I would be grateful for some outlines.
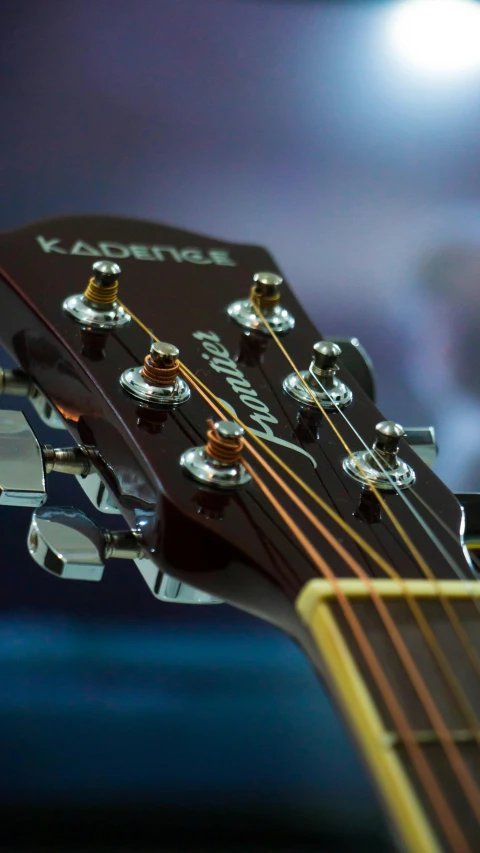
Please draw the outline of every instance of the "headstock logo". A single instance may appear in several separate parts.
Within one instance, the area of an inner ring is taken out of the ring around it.
[[[229,250],[224,248],[213,248],[206,250],[196,247],[188,247],[180,248],[172,246],[158,245],[125,244],[111,241],[102,241],[94,244],[81,240],[77,240],[70,246],[62,245],[60,238],[47,238],[39,234],[36,239],[42,251],[48,254],[52,253],[66,255],[86,256],[96,258],[123,259],[131,257],[143,261],[172,261],[178,263],[185,262],[202,265],[214,264],[224,266],[236,266],[236,262],[229,256]]]
[[[279,424],[278,420],[269,410],[265,403],[260,400],[257,393],[233,359],[217,335],[211,331],[207,332],[197,331],[193,333],[193,337],[201,342],[203,348],[202,357],[208,361],[210,368],[216,372],[225,376],[227,382],[235,393],[239,395],[239,399],[250,410],[249,417],[260,429],[250,427],[251,431],[263,439],[291,449],[307,457],[316,469],[316,461],[308,452],[298,445],[275,436],[272,426]],[[236,415],[235,411],[228,401],[223,401]]]

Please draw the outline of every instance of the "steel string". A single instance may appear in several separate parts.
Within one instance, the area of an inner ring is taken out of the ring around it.
[[[364,475],[368,479],[363,469],[330,417],[302,376],[285,348],[257,305],[252,301],[252,306],[264,324],[289,363],[349,455],[354,461],[357,467]],[[404,493],[395,484],[389,473],[379,460],[379,468],[387,477],[393,489],[405,503],[458,576],[468,587],[470,582],[464,575],[459,567],[410,502]],[[426,576],[436,584],[438,580],[394,514],[373,483],[369,480],[369,486]],[[438,594],[448,618],[478,675],[480,676],[480,660],[452,606],[437,586]],[[417,621],[423,621],[423,633],[433,651],[441,668],[445,678],[449,681],[451,687],[456,680],[440,647],[437,643],[420,609],[409,592],[405,589],[405,596],[409,601],[412,612],[417,611]],[[458,683],[454,690],[457,695],[457,702],[460,702],[470,718],[475,720],[476,738],[480,744],[480,733],[475,714]],[[320,387],[327,395],[344,420],[368,451],[369,447],[338,405],[334,401],[317,376],[315,377]],[[392,568],[387,571],[390,576],[393,570],[396,579],[403,583],[401,576]],[[471,595],[472,601],[478,608],[478,604]]]
[[[422,702],[455,773],[475,814],[480,820],[480,801],[476,786],[457,749],[446,726],[433,701],[414,663],[382,601],[377,598],[377,608],[398,653]],[[208,395],[212,396],[232,418],[232,412],[181,362],[179,367],[198,391],[203,387],[207,393],[200,392],[207,402],[221,417],[225,417],[213,403]],[[273,458],[277,459],[288,472],[313,495],[315,495],[289,468],[246,427],[235,416],[235,420],[267,450]],[[248,449],[252,450],[261,463],[275,478],[283,488],[293,495],[291,491],[248,443]],[[346,551],[342,549],[351,564],[356,566],[355,571],[365,574],[365,583],[370,583],[368,576]],[[148,335],[152,335],[151,331],[129,311],[133,318]],[[332,541],[337,549],[342,548],[332,535]],[[348,524],[342,524],[348,532],[353,531]],[[374,592],[370,584],[371,596],[375,599]],[[311,516],[317,526],[320,522]],[[297,503],[300,499],[293,497]],[[300,502],[303,508],[307,508]]]

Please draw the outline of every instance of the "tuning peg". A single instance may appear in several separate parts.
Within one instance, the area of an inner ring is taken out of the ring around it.
[[[133,559],[152,593],[157,599],[170,603],[197,604],[221,604],[220,600],[189,585],[181,582],[162,572],[156,564],[144,556],[144,548],[138,535],[133,531],[110,531],[99,526],[83,513],[75,508],[40,507],[33,514],[27,541],[29,553],[40,566],[56,576],[70,580],[100,581],[103,575],[105,560],[110,559]]]
[[[102,578],[105,560],[110,558],[131,559],[139,558],[143,553],[143,547],[137,535],[131,531],[108,531],[103,529],[76,508],[56,508],[42,507],[33,513],[27,541],[29,553],[40,566],[59,577],[77,580],[98,581]]]
[[[194,479],[201,483],[216,488],[237,488],[249,482],[251,477],[241,460],[244,443],[244,429],[235,422],[221,420],[211,426],[207,433],[207,444],[189,449],[182,454],[180,461],[182,468]]]
[[[92,275],[84,292],[70,296],[63,302],[63,308],[75,321],[88,328],[103,329],[110,329],[121,327],[130,322],[131,316],[117,300],[117,296],[119,287],[118,282],[121,272],[120,266],[111,260],[102,260],[94,263],[92,269]]]
[[[348,386],[335,377],[339,368],[338,360],[343,351],[337,343],[322,340],[313,345],[312,359],[308,370],[289,373],[283,383],[284,391],[305,406],[315,408],[318,404],[324,409],[345,408],[352,400],[352,392]]]
[[[400,440],[405,437],[405,431],[401,425],[392,421],[381,421],[375,427],[376,437],[371,450],[358,451],[345,458],[343,465],[344,470],[352,477],[363,484],[369,486],[373,485],[378,489],[386,490],[403,489],[412,486],[416,479],[414,470],[398,456]]]
[[[57,429],[65,429],[63,422],[52,405],[24,371],[17,369],[12,369],[0,368],[0,393],[15,396],[24,397],[28,398],[40,418],[47,426]]]
[[[76,479],[86,495],[97,510],[106,514],[122,514],[117,505],[113,496],[100,477],[95,471],[91,471],[88,476],[82,475],[77,475]]]
[[[53,471],[83,476],[88,475],[92,469],[92,452],[82,447],[55,449],[46,445],[42,447],[39,443],[33,430],[22,412],[5,410],[0,412],[0,503],[6,505],[29,506],[41,506],[46,500],[46,475]]]
[[[432,467],[438,455],[438,446],[436,442],[435,430],[433,426],[427,427],[404,427],[405,439],[427,466]]]
[[[250,290],[250,298],[235,301],[228,306],[228,313],[235,322],[248,331],[253,330],[269,336],[270,332],[255,309],[254,304],[260,309],[265,319],[276,334],[284,334],[293,329],[295,325],[295,320],[293,316],[280,302],[280,294],[283,278],[276,273],[265,271],[255,273],[253,277],[253,284]]]
[[[149,589],[156,598],[167,603],[194,604],[200,605],[205,604],[218,604],[223,602],[221,600],[190,585],[180,581],[168,574],[163,572],[153,561],[145,558],[135,559],[136,564]]]

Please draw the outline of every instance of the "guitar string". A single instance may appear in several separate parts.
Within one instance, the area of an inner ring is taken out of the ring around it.
[[[457,542],[458,536],[440,516],[436,512],[413,487],[410,492],[424,507],[432,516],[436,521],[446,532],[452,538]],[[470,551],[478,550],[480,547],[480,542],[475,541],[471,541],[464,544],[469,554],[468,555],[472,562],[471,571],[476,581],[480,580],[480,575],[476,568],[480,568],[480,559],[474,554],[470,554]],[[480,607],[480,603],[476,603],[478,607]]]
[[[286,422],[290,427],[295,435],[295,427],[286,405],[285,406],[286,395],[277,393],[271,383],[262,364],[258,364],[258,368],[265,382],[270,385],[273,394]],[[315,469],[315,474],[321,485],[327,497],[333,505],[334,502],[330,494],[330,490],[321,476],[318,466]],[[329,457],[327,453],[324,453],[325,463],[328,463],[332,471],[336,474],[336,468],[334,463]],[[307,427],[313,441],[317,447],[322,448],[317,437],[313,433],[309,427]],[[344,485],[345,496],[350,500],[350,494]],[[300,446],[304,448],[304,442],[297,436]],[[341,483],[337,474],[336,484]],[[247,339],[245,343],[248,347]]]
[[[252,302],[252,306],[266,327],[279,348],[312,398],[312,400],[322,413],[331,428],[349,455],[354,461],[360,471],[366,476],[365,472],[324,408],[316,397],[313,391],[306,382],[283,345],[258,307]],[[447,551],[442,544],[410,503],[402,490],[395,484],[388,471],[378,459],[378,467],[387,477],[393,489],[406,504],[412,513],[423,527],[431,539],[460,579],[467,584],[471,583],[465,576],[461,568]],[[436,579],[428,565],[406,532],[402,530],[400,524],[380,494],[374,483],[369,480],[369,486],[384,510],[389,516],[422,569],[432,581]],[[342,410],[331,397],[317,376],[314,376],[317,382],[350,428],[363,445],[367,451],[371,450]]]
[[[437,592],[445,612],[457,636],[468,656],[478,676],[480,676],[480,660],[450,602],[440,592],[438,580],[374,484],[370,480],[369,487],[399,533],[425,575],[437,585]],[[257,305],[251,299],[251,305],[266,327],[287,360],[321,412],[350,457],[354,460],[359,470],[366,476],[365,472],[336,426],[299,371],[285,348]],[[394,491],[398,494],[458,576],[466,585],[467,589],[471,591],[471,582],[465,576],[460,568],[410,502],[402,490],[398,488],[380,461],[378,466],[387,477]],[[423,620],[424,635],[427,640],[425,630],[430,636],[429,646],[436,648],[435,656],[442,656],[443,662],[437,661],[448,680],[456,679],[429,627],[427,621]],[[319,385],[329,398],[347,424],[368,451],[371,450],[341,409],[333,400],[317,377],[316,378]],[[408,598],[411,610],[417,612],[417,620],[422,619],[421,610],[404,586],[405,596]],[[462,703],[469,703],[462,691]],[[396,573],[396,579],[403,583],[401,576]],[[475,599],[470,594],[470,598],[476,606]],[[456,691],[460,696],[459,685]],[[480,744],[480,731],[477,735]],[[446,674],[447,668],[450,674]],[[476,724],[478,730],[478,720]]]
[[[331,584],[338,602],[366,663],[372,677],[377,686],[391,717],[393,723],[409,755],[418,777],[433,807],[445,835],[455,851],[461,850],[465,853],[471,849],[463,834],[433,773],[430,765],[420,746],[396,696],[350,602],[338,583],[338,578],[318,552],[246,460],[242,461],[257,485],[287,526],[300,542],[316,567]]]
[[[383,465],[381,460],[377,460],[378,467],[387,477],[393,489],[402,499],[419,523],[423,526],[429,537],[455,572],[458,578],[466,584],[468,589],[471,581],[456,561],[443,545],[422,517],[412,505],[405,493],[396,485],[388,470]],[[340,407],[330,395],[317,376],[312,374],[313,378],[316,380],[322,391],[326,394],[341,416],[367,451],[371,451],[369,447]],[[457,536],[429,505],[413,488],[408,491],[415,496],[447,532],[457,541]],[[369,486],[375,493],[375,486],[370,481]],[[468,566],[474,575],[473,566]],[[357,466],[361,470],[363,470],[357,460]],[[480,605],[475,598],[475,604],[479,607]],[[432,574],[432,580],[436,577]],[[480,660],[478,664],[480,668]]]
[[[470,774],[463,761],[450,733],[436,707],[405,645],[385,607],[377,595],[377,609],[382,610],[382,619],[400,656],[427,714],[456,776],[473,811],[480,821],[480,800],[476,786]],[[251,446],[245,443],[249,450],[253,452],[262,465],[275,477],[284,490],[288,491],[297,504],[299,500]],[[332,543],[337,550],[341,549],[352,566],[356,565],[361,574],[362,569],[337,541],[331,536]],[[181,369],[187,376],[199,392],[199,385],[203,385],[186,366],[181,363]],[[222,403],[207,387],[203,386],[207,394],[202,394],[208,403],[221,417],[225,417],[206,395],[210,394],[217,402]],[[152,337],[152,332],[129,311],[133,318],[148,335]],[[365,582],[369,584],[370,580],[365,573]],[[232,416],[227,406],[223,406],[230,416]],[[312,516],[317,527],[320,523]],[[302,505],[305,511],[309,512],[306,507]],[[239,418],[234,418],[240,423]]]
[[[223,412],[216,408],[205,394],[202,395],[210,406],[225,420],[225,414],[239,424],[254,442],[261,447],[262,451],[272,458],[299,487],[332,518],[345,533],[385,572],[393,571],[384,557],[334,510],[306,483],[254,432],[234,413],[230,407],[219,398],[184,364],[180,361],[180,370],[187,381],[195,382],[197,392],[201,393],[200,389],[211,395]],[[118,304],[131,314],[132,318],[149,337],[158,340],[152,333],[152,331],[121,302],[117,299]]]
[[[437,661],[443,672],[447,680],[457,702],[461,710],[472,729],[473,736],[478,740],[480,736],[478,732],[478,723],[475,715],[466,696],[459,690],[457,685],[451,682],[455,681],[453,674],[449,676],[445,673],[448,668],[448,664],[442,666],[442,662],[438,662],[439,652],[441,656],[441,650],[437,650]],[[268,447],[257,437],[237,418],[234,419],[244,427],[244,428],[251,437],[255,438],[258,443],[275,459],[288,471],[290,471]],[[378,563],[380,558],[383,569],[391,576],[393,571],[396,579],[402,580],[386,562],[371,548],[371,553]],[[332,516],[338,520],[340,517],[330,510],[330,507],[319,499],[314,492],[310,490],[312,495]],[[182,367],[190,381],[195,381],[201,385],[203,384],[184,364]],[[137,322],[150,337],[155,337],[150,329],[143,324],[138,318],[134,318]],[[341,519],[342,525],[348,534],[352,535],[353,529]],[[215,398],[225,411],[227,411],[231,417],[231,413],[227,407],[223,405],[221,401]],[[427,635],[429,632],[429,627],[425,620],[424,622],[424,630]],[[303,483],[292,471],[291,473],[294,477],[301,484]],[[210,390],[204,385],[205,390],[214,396]],[[359,545],[361,542],[361,537],[359,537]],[[420,619],[424,615],[420,613]],[[428,643],[428,639],[426,636],[425,638]],[[217,408],[217,413],[221,414],[221,412],[219,413]],[[207,397],[207,402],[210,402]],[[417,604],[414,601],[414,606]]]
[[[409,602],[409,606],[438,664],[447,683],[455,697],[457,703],[479,746],[480,746],[480,724],[474,709],[472,705],[460,684],[440,645],[436,639],[418,603],[406,588],[401,576],[397,574],[396,579],[401,580],[405,596]],[[444,609],[463,647],[467,653],[478,675],[480,675],[480,660],[476,655],[467,634],[450,603],[442,596]],[[370,450],[353,425],[345,417],[343,412],[332,398],[316,375],[315,378],[323,391],[343,417],[367,450]],[[387,476],[394,488],[394,483],[388,472],[380,463],[379,467]],[[288,422],[289,419],[286,412],[277,397],[277,400]],[[262,317],[273,337],[276,337],[264,317]],[[472,599],[476,607],[480,608],[480,604],[476,599]],[[262,375],[267,379],[263,368]],[[314,396],[310,388],[309,393]],[[260,308],[257,313],[261,314]],[[416,517],[420,520],[416,512]]]
[[[478,789],[457,748],[446,725],[417,669],[407,648],[381,597],[372,583],[371,579],[351,555],[310,511],[252,447],[246,441],[246,446],[259,462],[322,535],[344,560],[352,570],[366,585],[382,621],[426,713],[456,777],[476,817],[480,821],[480,799]],[[210,403],[217,413],[223,416],[219,410]],[[202,394],[208,402],[207,396]]]
[[[211,401],[207,395],[209,393],[224,410],[229,417],[233,417],[262,448],[262,450],[268,454],[284,468],[290,475],[343,529],[355,540],[360,544],[363,548],[388,575],[398,577],[392,567],[352,528],[312,490],[257,436],[231,412],[229,408],[210,391],[184,364],[181,369],[184,375],[204,398],[220,417],[226,417]],[[458,690],[455,697],[471,727],[473,736],[477,741],[478,735],[478,726],[475,714],[472,710],[467,698]],[[250,444],[248,445],[250,452],[254,454],[265,468],[266,463]],[[199,386],[204,389],[203,394]],[[149,329],[144,329],[150,334]],[[399,580],[403,582],[400,576]]]
[[[468,656],[473,667],[480,677],[480,659],[468,636],[458,616],[448,598],[442,593],[438,580],[429,567],[428,576],[436,585],[437,592],[443,608],[457,636]],[[424,524],[422,518],[402,491],[395,484],[388,471],[379,460],[379,467],[387,476],[392,486],[401,497],[414,516],[421,524],[437,546],[444,557],[451,557],[428,526]],[[366,450],[371,450],[351,422],[347,418],[328,393],[321,382],[315,377],[323,392],[325,392]],[[464,582],[469,591],[471,582],[453,559],[446,560],[455,571],[460,580]],[[424,618],[420,608],[415,600],[404,587],[406,596],[409,600],[412,610],[416,610],[419,618]],[[441,524],[442,520],[421,496],[412,490],[412,492]],[[443,673],[449,678],[455,677],[448,664],[440,645],[436,643],[437,648],[443,659],[442,670],[445,666],[449,668],[450,674]],[[470,599],[476,610],[480,613],[480,602],[470,594]],[[458,538],[443,521],[442,526],[448,531],[456,542]],[[433,636],[425,619],[423,627]],[[476,734],[480,745],[480,729]],[[382,500],[381,504],[385,509],[388,505]],[[478,719],[474,716],[477,729],[479,725]],[[378,491],[370,484],[373,493]],[[393,519],[392,515],[388,513],[389,517]],[[377,500],[380,495],[376,494]],[[474,715],[473,708],[470,709]],[[402,580],[400,575],[398,579]]]

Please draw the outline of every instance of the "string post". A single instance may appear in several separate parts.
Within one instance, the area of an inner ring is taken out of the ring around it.
[[[339,368],[338,359],[342,352],[339,345],[330,341],[321,341],[314,344],[312,359],[309,370],[310,373],[309,384],[315,388],[318,388],[318,383],[316,377],[320,379],[323,386],[327,391],[332,390],[335,386],[335,375]]]
[[[253,284],[251,290],[251,301],[263,311],[267,310],[280,301],[280,289],[284,279],[278,274],[270,272],[256,272],[253,277]]]
[[[187,401],[190,397],[190,389],[187,383],[179,374],[180,369],[179,350],[175,345],[161,341],[156,341],[151,344],[149,353],[145,357],[143,366],[130,368],[123,372],[120,378],[121,387],[139,402],[155,407],[170,408],[175,407]]]
[[[231,421],[220,421],[216,423],[209,421],[210,428],[207,433],[207,438],[206,453],[212,460],[224,465],[234,465],[240,462],[241,457],[244,446],[244,430],[238,423]]]
[[[91,276],[83,294],[77,294],[66,299],[63,304],[64,310],[75,320],[87,328],[107,329],[124,325],[130,321],[131,316],[117,300],[119,285],[118,279],[121,273],[121,267],[112,261],[105,259],[93,263]]]
[[[254,273],[249,298],[231,303],[227,310],[232,319],[245,329],[257,331],[270,336],[271,330],[276,334],[284,334],[294,328],[295,322],[293,315],[280,304],[283,279],[278,273],[267,271],[263,271]]]
[[[352,390],[343,382],[336,378],[336,374],[339,369],[338,360],[342,352],[339,345],[331,341],[321,341],[314,344],[309,370],[295,371],[287,376],[283,383],[283,387],[286,392],[304,406],[324,410],[344,408],[353,400]]]
[[[378,423],[375,428],[376,436],[372,450],[372,464],[380,462],[388,467],[396,467],[397,459],[400,441],[405,435],[405,431],[401,425],[392,421],[385,420]]]
[[[412,486],[416,478],[414,470],[398,456],[400,441],[405,435],[405,431],[401,425],[394,422],[385,420],[378,423],[375,428],[376,437],[371,450],[366,450],[353,453],[344,460],[343,467],[346,472],[356,480],[367,486],[382,490],[395,490],[408,488]]]
[[[151,346],[149,354],[145,358],[143,367],[141,372],[143,377],[147,383],[156,387],[174,387],[177,382],[180,364],[179,363],[179,350],[175,345],[159,341],[155,341]]]
[[[245,429],[235,422],[224,420],[216,422],[208,420],[207,445],[188,450],[180,457],[180,464],[187,474],[199,482],[218,488],[235,488],[243,485],[250,481],[251,477],[241,460],[244,444]]]

